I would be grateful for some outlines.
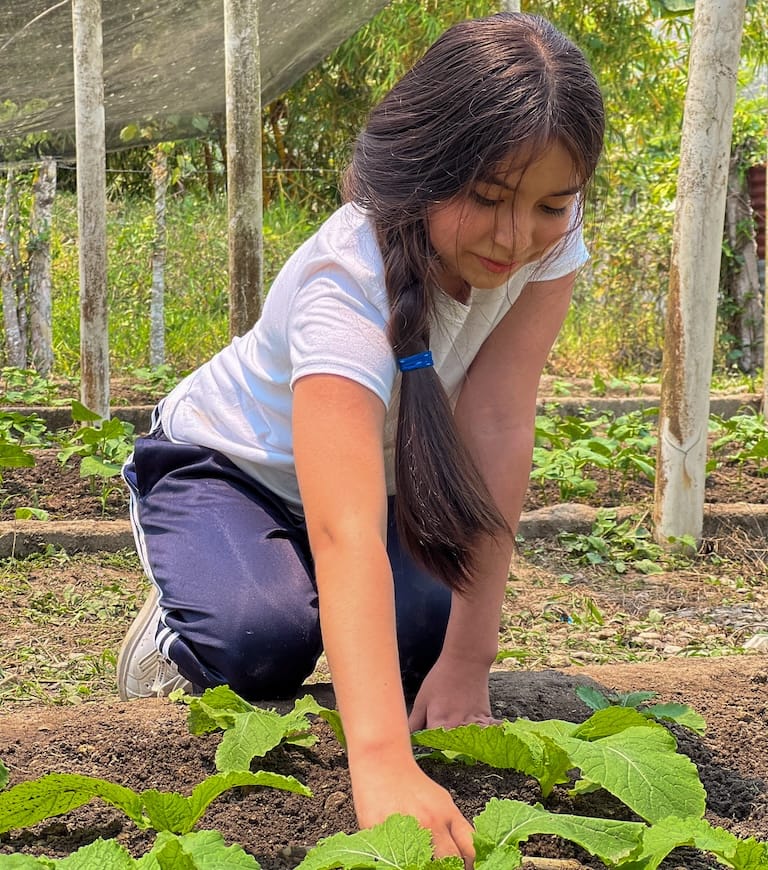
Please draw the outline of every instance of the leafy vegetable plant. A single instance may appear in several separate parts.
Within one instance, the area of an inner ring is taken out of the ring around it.
[[[216,774],[204,780],[195,787],[189,797],[173,792],[162,792],[152,789],[138,793],[127,787],[95,777],[76,774],[49,774],[38,779],[20,783],[0,793],[0,833],[26,826],[60,815],[85,804],[96,797],[120,809],[140,827],[181,834],[190,832],[200,819],[210,803],[226,791],[237,786],[267,786],[306,795],[310,794],[309,790],[294,778],[264,771],[236,771],[226,774]]]

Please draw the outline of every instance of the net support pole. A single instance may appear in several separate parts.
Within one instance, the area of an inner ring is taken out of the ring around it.
[[[106,188],[105,175],[106,161],[101,0],[73,0],[72,4],[78,212],[79,242],[81,399],[84,405],[105,418],[109,416],[109,351],[107,297]]]
[[[684,111],[667,306],[654,506],[654,524],[657,541],[674,549],[687,549],[700,541],[703,528],[710,390],[730,148],[745,0],[696,0]]]
[[[242,335],[254,324],[260,314],[263,288],[263,259],[261,119],[261,92],[258,0],[224,0],[226,99],[229,270],[229,316],[230,336]]]

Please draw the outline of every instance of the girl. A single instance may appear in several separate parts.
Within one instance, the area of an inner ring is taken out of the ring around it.
[[[531,15],[503,14],[458,24],[446,32],[372,113],[358,141],[344,182],[345,204],[290,258],[269,292],[259,323],[178,385],[159,406],[151,435],[139,440],[125,469],[137,546],[154,589],[121,648],[118,679],[123,699],[224,683],[251,700],[294,696],[324,648],[348,744],[348,758],[358,822],[366,828],[396,812],[415,816],[432,831],[436,854],[473,859],[472,830],[447,793],[421,771],[412,754],[408,729],[492,722],[487,677],[496,654],[501,603],[530,468],[538,380],[567,310],[576,272],[587,258],[580,231],[584,194],[601,152],[604,124],[601,93],[582,54],[550,24]]]

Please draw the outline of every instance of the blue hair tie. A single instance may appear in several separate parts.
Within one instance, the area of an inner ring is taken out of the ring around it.
[[[434,366],[433,358],[430,350],[426,351],[397,359],[398,367],[402,372]]]

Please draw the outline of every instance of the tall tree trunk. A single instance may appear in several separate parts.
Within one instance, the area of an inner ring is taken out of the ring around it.
[[[33,187],[34,199],[30,225],[29,254],[29,278],[31,363],[38,373],[44,376],[50,375],[53,365],[52,324],[51,304],[52,288],[50,231],[57,180],[57,168],[55,158],[45,157],[40,166]]]
[[[106,156],[103,69],[103,41],[100,0],[72,0],[72,16],[76,138],[78,217],[79,232],[81,401],[84,405],[104,418],[109,417],[109,354],[107,290],[106,209]]]
[[[19,216],[16,182],[14,171],[10,168],[7,173],[3,206],[0,218],[0,287],[2,291],[2,300],[6,347],[7,364],[11,367],[25,369],[27,365],[26,316],[24,306],[20,305],[20,292],[23,288],[19,248]],[[23,303],[24,296],[22,291],[21,299]]]
[[[710,387],[731,136],[745,0],[699,0],[695,3],[687,89],[685,101],[671,261],[664,353],[654,505],[655,536],[660,543],[678,548],[700,541],[703,525]]]
[[[722,267],[722,287],[734,363],[745,373],[754,374],[762,361],[762,342],[763,314],[758,271],[757,246],[754,233],[754,224],[746,177],[743,171],[741,154],[737,151],[731,158],[729,169],[725,227],[731,255]]]
[[[154,190],[154,208],[155,228],[152,252],[152,285],[150,303],[150,367],[157,368],[165,363],[165,327],[164,310],[166,247],[167,234],[166,225],[166,198],[168,183],[168,162],[166,148],[162,144],[153,148],[152,175]]]

